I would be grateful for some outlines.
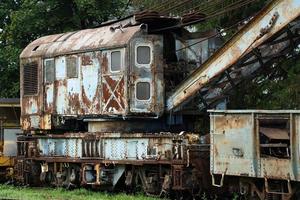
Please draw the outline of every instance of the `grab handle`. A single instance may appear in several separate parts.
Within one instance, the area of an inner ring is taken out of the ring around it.
[[[227,168],[224,172],[223,174],[222,172],[222,176],[219,184],[216,184],[215,182],[215,178],[213,173],[211,173],[212,179],[212,185],[216,187],[223,187],[225,174],[226,174]]]

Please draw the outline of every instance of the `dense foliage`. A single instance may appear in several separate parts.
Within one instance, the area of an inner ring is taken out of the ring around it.
[[[296,58],[286,59],[281,63],[268,69],[265,69],[265,73],[259,73],[261,74],[251,81],[247,81],[238,86],[237,90],[234,94],[230,96],[229,101],[229,108],[248,109],[300,109],[300,57],[294,57]]]
[[[0,97],[15,97],[19,96],[19,55],[24,47],[33,40],[44,35],[64,32],[92,27],[99,25],[101,22],[118,17],[123,14],[123,9],[127,1],[123,0],[1,0],[0,3],[0,83]]]

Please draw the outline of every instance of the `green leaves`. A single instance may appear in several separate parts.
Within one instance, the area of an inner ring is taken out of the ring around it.
[[[42,36],[47,35],[94,27],[105,21],[118,17],[123,10],[124,5],[128,2],[125,0],[1,0],[0,3],[0,85],[0,97],[19,97],[19,55],[24,48],[32,41]]]
[[[230,97],[230,108],[234,108],[243,109],[247,108],[250,109],[300,109],[300,60],[296,58],[297,59],[287,59],[285,60],[275,67],[272,67],[271,72],[265,73],[267,74],[262,74],[251,81],[240,85],[238,87],[236,94]]]
[[[19,92],[19,58],[20,50],[14,47],[10,46],[2,46],[0,50],[0,75],[1,73],[0,80],[0,97],[17,97]]]

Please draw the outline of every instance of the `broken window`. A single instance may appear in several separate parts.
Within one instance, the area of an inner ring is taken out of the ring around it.
[[[77,78],[78,76],[78,58],[73,56],[69,56],[71,57],[67,57],[66,60],[67,74],[67,78]]]
[[[111,54],[111,64],[110,68],[111,72],[119,72],[121,68],[121,51],[112,51]]]
[[[138,82],[136,85],[136,98],[139,100],[149,100],[150,98],[150,83],[148,82]]]
[[[149,46],[138,46],[137,49],[137,63],[140,64],[150,64],[151,60],[151,50]]]
[[[49,60],[45,60],[44,67],[45,82],[48,83],[52,83],[54,81],[55,77],[55,63],[54,59],[47,59]]]
[[[24,65],[23,70],[23,87],[24,95],[33,95],[37,94],[38,90],[38,64],[34,62],[35,63],[31,63]]]
[[[289,119],[283,119],[259,119],[259,129],[260,147],[260,151],[261,157],[268,157],[287,158],[285,159],[290,158],[290,134]]]

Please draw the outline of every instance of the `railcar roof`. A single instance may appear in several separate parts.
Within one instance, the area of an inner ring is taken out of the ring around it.
[[[20,107],[20,99],[18,98],[0,98],[0,107],[9,107],[13,106],[16,107]]]
[[[27,46],[23,51],[20,56],[20,58],[43,57],[51,57],[85,51],[100,49],[106,49],[110,48],[119,47],[126,45],[136,32],[140,31],[140,27],[137,25],[133,26],[129,26],[125,28],[116,28],[113,32],[111,29],[112,26],[118,26],[118,24],[111,25],[103,26],[97,28],[81,30],[77,31],[59,34],[46,36],[40,38],[34,41]]]

